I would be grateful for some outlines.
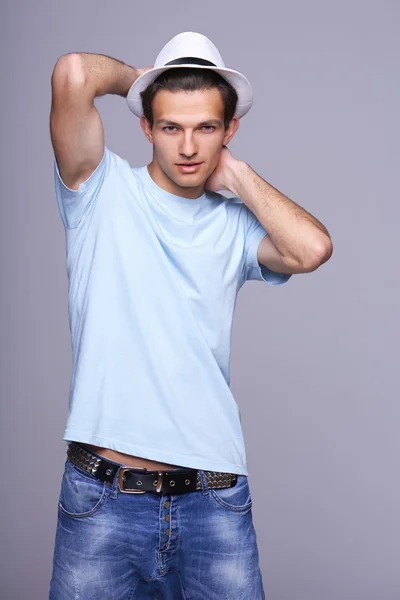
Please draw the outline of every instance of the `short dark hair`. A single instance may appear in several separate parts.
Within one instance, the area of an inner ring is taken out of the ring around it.
[[[186,91],[205,90],[215,88],[219,89],[224,105],[224,127],[226,131],[235,113],[238,100],[238,96],[236,91],[231,84],[218,73],[209,69],[197,69],[187,67],[169,69],[161,73],[144,91],[140,93],[144,115],[149,122],[151,130],[154,122],[153,117],[152,102],[157,92],[163,89],[173,92]]]

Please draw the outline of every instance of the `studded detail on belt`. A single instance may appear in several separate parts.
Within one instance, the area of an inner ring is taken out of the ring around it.
[[[67,454],[71,462],[88,473],[108,483],[112,483],[118,471],[118,482],[120,491],[126,493],[142,493],[149,492],[165,494],[174,494],[202,490],[202,485],[199,470],[185,467],[171,470],[147,470],[146,468],[130,467],[109,460],[88,450],[78,442],[73,441],[68,444]],[[211,471],[204,471],[208,488],[220,488],[233,487],[237,481],[237,474]]]

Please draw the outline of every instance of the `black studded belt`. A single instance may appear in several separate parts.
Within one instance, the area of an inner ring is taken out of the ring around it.
[[[72,463],[101,480],[112,483],[118,471],[118,483],[120,491],[126,493],[142,493],[149,492],[165,494],[174,494],[202,490],[202,484],[199,470],[181,467],[177,469],[163,470],[149,470],[137,467],[128,467],[105,458],[86,449],[81,443],[73,441],[68,444],[67,454]],[[237,481],[237,474],[211,471],[204,471],[208,488],[220,488],[233,487]]]

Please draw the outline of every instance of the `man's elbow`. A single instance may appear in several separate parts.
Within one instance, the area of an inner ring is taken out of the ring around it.
[[[330,259],[333,253],[333,245],[330,239],[326,242],[321,244],[316,248],[314,250],[311,257],[307,260],[303,266],[308,272],[314,271]]]

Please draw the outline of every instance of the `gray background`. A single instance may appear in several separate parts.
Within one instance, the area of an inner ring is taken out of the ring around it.
[[[87,51],[110,55],[137,67],[152,65],[161,47],[178,32],[190,30],[204,33],[218,46],[227,66],[244,72],[253,86],[255,102],[229,146],[235,157],[245,160],[264,178],[323,222],[332,236],[335,251],[329,262],[311,274],[294,275],[288,284],[278,287],[251,280],[239,293],[232,340],[232,389],[241,409],[263,577],[267,600],[396,600],[400,598],[399,374],[399,283],[398,279],[399,227],[398,167],[399,163],[399,2],[281,0],[277,2],[236,1],[166,2],[42,1],[3,1],[1,9],[1,300],[1,599],[47,599],[56,522],[58,497],[66,451],[62,438],[67,409],[71,363],[67,303],[64,233],[55,198],[49,126],[51,72],[58,57],[70,51]],[[123,98],[109,95],[96,100],[104,125],[107,145],[136,167],[151,162],[151,146]]]

